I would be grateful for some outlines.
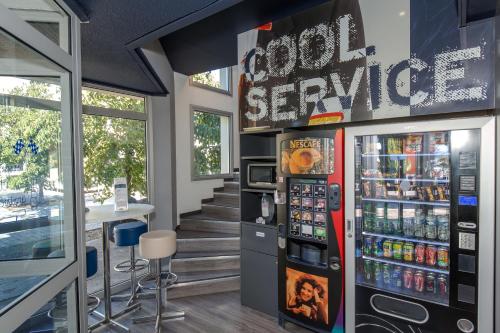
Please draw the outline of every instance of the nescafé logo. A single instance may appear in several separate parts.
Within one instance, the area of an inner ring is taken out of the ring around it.
[[[310,148],[321,148],[321,140],[319,139],[302,139],[298,140],[291,140],[290,143],[290,149]]]

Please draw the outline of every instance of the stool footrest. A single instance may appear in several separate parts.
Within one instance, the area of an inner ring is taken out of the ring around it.
[[[99,298],[95,296],[88,296],[87,306],[88,312],[89,313],[94,312],[99,306],[101,302],[100,298]]]
[[[138,281],[138,285],[141,289],[150,290],[156,290],[159,288],[156,284],[156,274],[149,274],[142,278]],[[160,288],[166,288],[176,283],[178,279],[178,278],[176,274],[169,272],[164,272],[160,274],[161,284]],[[153,286],[147,286],[148,283],[153,283]]]
[[[137,259],[135,264],[135,268],[133,269],[132,267],[131,260],[127,260],[120,263],[114,266],[114,270],[120,272],[131,272],[132,270],[137,271],[139,271],[145,269],[149,264],[149,260],[145,259]]]

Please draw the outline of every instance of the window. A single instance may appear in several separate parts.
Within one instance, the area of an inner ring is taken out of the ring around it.
[[[202,73],[195,74],[190,77],[190,83],[194,86],[210,89],[219,92],[225,93],[231,95],[232,93],[232,86],[231,67],[227,67]]]
[[[18,16],[44,35],[50,40],[61,47],[65,51],[70,53],[70,16],[53,0],[28,0],[22,1],[0,0],[0,4],[8,8]]]
[[[71,94],[68,72],[7,34],[0,29],[1,60],[0,91],[0,307],[0,314],[37,287],[71,264],[75,259],[74,237],[75,229],[73,207],[74,201],[71,128],[72,114],[68,101]],[[37,74],[31,76],[27,75],[30,70]],[[52,255],[58,253],[57,257]]]
[[[191,106],[191,112],[192,126],[191,133],[192,141],[191,145],[192,155],[192,180],[198,180],[212,178],[223,178],[231,173],[232,165],[232,158],[231,154],[232,144],[232,114],[228,112],[214,110],[196,106]]]
[[[148,202],[146,118],[145,102],[144,98],[88,88],[84,88],[82,92],[83,116],[84,185],[85,193],[85,205],[89,206],[114,203],[112,186],[115,177],[126,177],[129,195],[129,202]],[[101,225],[86,224],[87,245],[98,247],[101,257],[102,238]],[[117,248],[111,248],[112,254],[111,267],[129,257],[128,249]],[[103,272],[98,272],[97,276],[89,280],[87,284],[89,293],[93,293],[102,289],[102,277],[98,276]],[[111,275],[112,283],[120,282],[127,279],[126,274],[117,273],[112,270]]]

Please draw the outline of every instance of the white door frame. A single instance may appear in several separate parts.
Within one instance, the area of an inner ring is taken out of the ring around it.
[[[82,148],[81,143],[82,132],[81,117],[81,59],[80,36],[80,20],[62,0],[53,0],[68,14],[70,21],[70,53],[65,51],[6,7],[0,4],[0,28],[24,43],[45,57],[67,70],[69,74],[61,76],[62,91],[67,90],[67,96],[63,93],[61,104],[63,126],[73,128],[62,131],[62,140],[71,143],[72,152],[64,151],[66,158],[72,157],[72,164],[65,166],[65,175],[71,169],[72,177],[70,184],[66,183],[65,188],[73,188],[73,193],[68,193],[67,197],[73,201],[73,212],[64,212],[64,220],[69,221],[74,221],[73,232],[75,239],[75,261],[63,268],[40,286],[36,286],[31,290],[19,301],[12,306],[0,316],[0,326],[3,332],[9,332],[14,330],[22,324],[51,299],[74,281],[76,284],[77,298],[74,302],[78,302],[77,307],[68,313],[68,326],[69,332],[81,332],[87,329],[86,294],[85,243],[85,228],[84,213]],[[72,118],[68,118],[71,113]]]

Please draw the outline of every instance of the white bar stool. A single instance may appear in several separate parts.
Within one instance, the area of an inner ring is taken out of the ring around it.
[[[161,322],[167,320],[181,318],[185,315],[184,311],[173,311],[162,313],[163,304],[162,303],[161,290],[173,284],[177,281],[177,276],[171,272],[171,257],[176,251],[176,232],[168,230],[157,230],[144,233],[140,236],[139,243],[139,252],[143,258],[156,261],[156,272],[152,275],[146,276],[139,281],[140,288],[156,290],[156,314],[152,316],[140,317],[133,320],[134,323],[141,323],[155,321],[155,332],[161,332]],[[169,258],[169,272],[161,273],[161,258]],[[155,280],[154,287],[150,288],[146,286],[146,282]]]

